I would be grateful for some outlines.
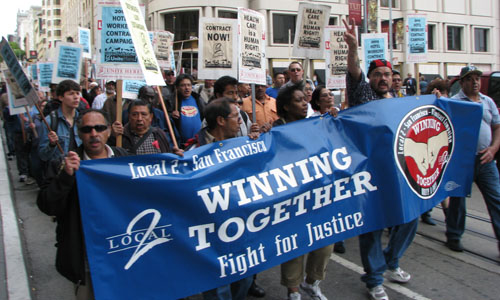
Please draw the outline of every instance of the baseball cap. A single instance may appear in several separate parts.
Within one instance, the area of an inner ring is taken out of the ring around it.
[[[467,66],[462,68],[460,74],[460,79],[462,79],[469,75],[474,74],[476,74],[480,76],[482,75],[482,72],[475,67],[476,66],[470,65],[472,66]]]
[[[89,86],[92,88],[93,87],[99,86],[98,85],[98,83],[96,82],[91,82]]]
[[[367,76],[375,69],[379,67],[385,67],[383,66],[390,68],[392,71],[392,66],[390,62],[384,59],[377,59],[372,61],[371,60],[368,71]]]

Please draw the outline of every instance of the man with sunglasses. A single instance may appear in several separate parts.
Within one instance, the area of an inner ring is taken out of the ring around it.
[[[75,284],[75,299],[94,299],[91,278],[85,251],[85,247],[75,173],[79,168],[81,160],[108,158],[125,156],[129,153],[122,148],[110,147],[106,144],[111,132],[110,125],[104,113],[99,110],[92,109],[82,112],[77,121],[78,134],[83,144],[74,151],[69,151],[62,164],[52,160],[47,171],[46,178],[41,187],[37,200],[37,204],[40,210],[50,216],[55,216],[57,221],[56,236],[57,243],[56,268],[59,273]]]
[[[393,227],[387,247],[383,251],[381,239],[383,229],[363,234],[359,236],[361,258],[365,273],[360,279],[366,284],[371,299],[380,300],[389,300],[383,286],[384,272],[391,281],[402,283],[408,282],[411,278],[410,274],[402,270],[399,266],[399,260],[411,243],[416,233],[418,218],[408,223]],[[371,61],[367,75],[370,82],[365,81],[365,76],[360,67],[358,52],[358,43],[354,24],[350,26],[343,20],[346,30],[344,38],[348,46],[348,62],[346,78],[348,99],[348,103],[350,107],[376,100],[395,97],[392,91],[392,67],[390,62],[382,59]]]
[[[284,88],[288,88],[295,85],[299,85],[299,86],[303,91],[305,88],[305,83],[303,79],[304,73],[304,71],[300,62],[296,61],[292,61],[289,65],[288,69],[288,73],[290,78],[290,80],[285,83],[285,84],[281,86],[280,90],[283,90]]]

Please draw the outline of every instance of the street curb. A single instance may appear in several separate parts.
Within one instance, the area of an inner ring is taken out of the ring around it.
[[[29,284],[22,247],[16,212],[13,204],[12,193],[9,177],[9,173],[6,160],[3,143],[0,140],[0,203],[1,219],[3,227],[3,236],[6,276],[8,300],[31,300]]]

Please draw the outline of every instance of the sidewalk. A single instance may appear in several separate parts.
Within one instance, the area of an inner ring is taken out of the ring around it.
[[[0,275],[2,279],[0,290],[0,300],[31,300],[31,297],[25,261],[21,244],[21,240],[16,211],[13,200],[13,196],[12,186],[9,177],[9,172],[4,149],[3,138],[4,134],[2,129],[2,138],[0,144],[0,211],[1,215],[0,246],[0,263]]]

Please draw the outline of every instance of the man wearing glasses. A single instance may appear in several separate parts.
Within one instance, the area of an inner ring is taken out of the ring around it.
[[[388,296],[385,291],[383,285],[384,279],[383,275],[387,270],[387,277],[392,281],[403,283],[410,281],[411,275],[399,268],[399,260],[411,243],[416,233],[418,222],[418,218],[410,222],[393,227],[390,238],[389,243],[386,248],[382,250],[381,238],[383,229],[363,234],[359,236],[360,249],[361,258],[365,273],[360,279],[366,284],[371,299],[380,300],[389,300]],[[355,25],[350,26],[343,20],[346,30],[344,38],[348,46],[348,72],[346,76],[348,99],[349,108],[350,107],[376,100],[395,97],[395,95],[391,92],[393,75],[391,63],[382,59],[371,61],[367,75],[370,82],[366,82],[365,76],[360,67],[358,52],[358,44],[356,34]]]
[[[296,61],[292,61],[294,62],[291,62],[288,69],[288,73],[290,77],[290,79],[288,82],[281,86],[280,90],[289,87],[296,85],[299,85],[304,92],[305,88],[305,83],[303,79],[304,71],[300,62]]]
[[[78,135],[82,141],[82,145],[75,152],[70,150],[64,159],[62,165],[56,161],[52,161],[48,168],[45,180],[41,187],[37,200],[37,204],[40,210],[50,216],[55,216],[57,221],[56,237],[57,243],[56,268],[59,273],[75,284],[75,299],[94,299],[91,278],[85,251],[85,245],[81,220],[75,173],[79,168],[81,160],[85,160],[127,156],[127,151],[121,148],[110,147],[106,144],[111,132],[110,125],[104,113],[98,110],[92,109],[82,113],[77,122]]]

